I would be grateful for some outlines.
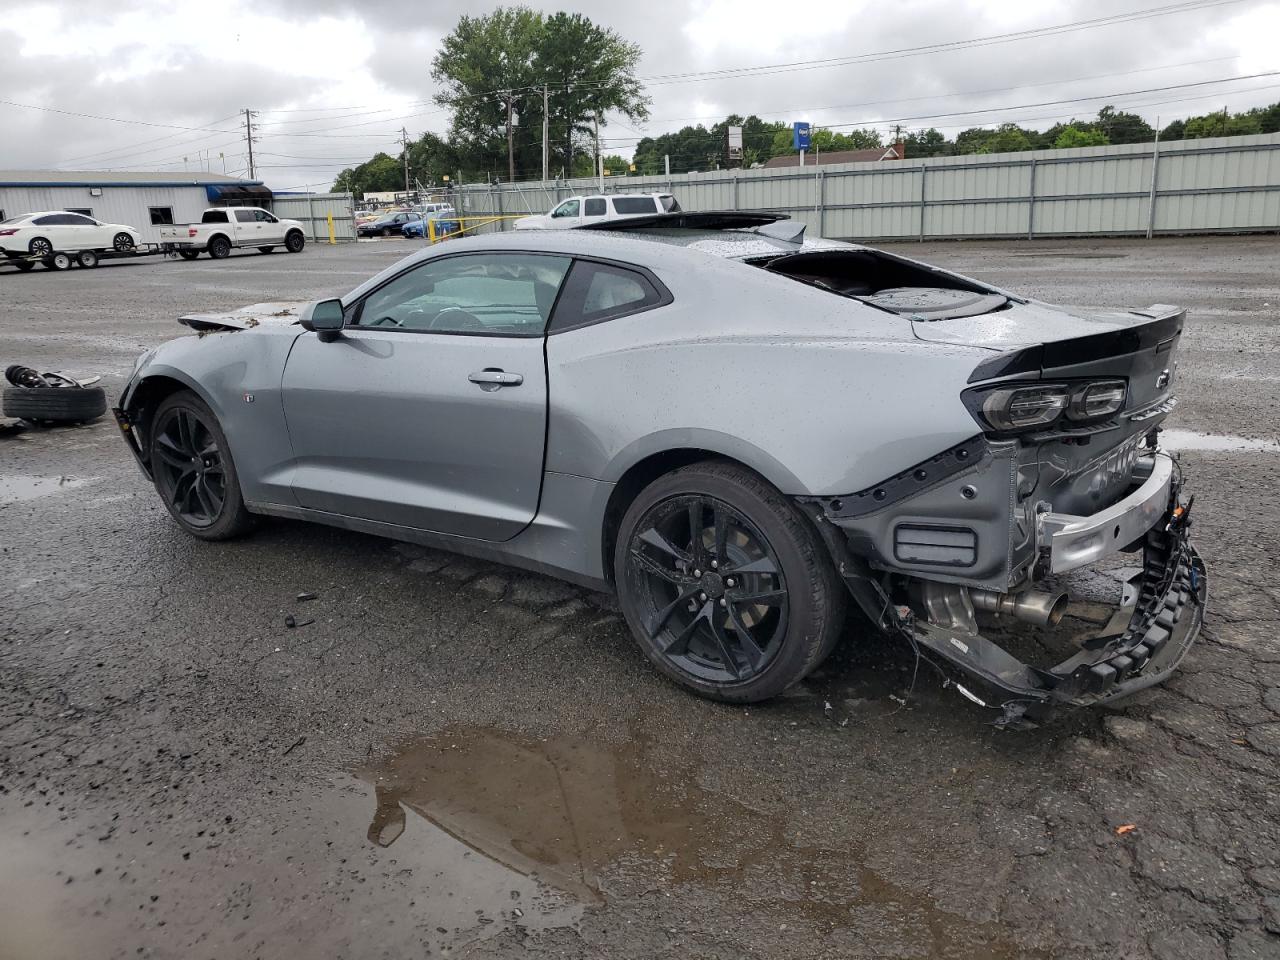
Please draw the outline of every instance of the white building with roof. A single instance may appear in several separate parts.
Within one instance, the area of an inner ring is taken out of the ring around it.
[[[0,220],[36,211],[70,211],[89,215],[99,220],[136,227],[145,242],[157,242],[159,225],[197,221],[206,207],[228,205],[271,207],[272,192],[259,181],[204,172],[0,171]]]

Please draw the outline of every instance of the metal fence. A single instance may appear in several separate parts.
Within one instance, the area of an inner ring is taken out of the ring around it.
[[[272,203],[272,210],[279,218],[299,220],[311,241],[327,242],[329,238],[328,216],[333,216],[335,239],[339,241],[356,240],[352,195],[345,193],[332,193],[293,196],[286,194],[275,194]]]
[[[736,170],[674,175],[605,178],[605,193],[671,191],[685,210],[762,210],[788,214],[807,223],[810,235],[854,239],[895,239],[1048,237],[1280,231],[1280,133],[1171,142],[777,169]],[[596,178],[456,187],[456,195],[466,214],[544,213],[567,196],[600,192]]]

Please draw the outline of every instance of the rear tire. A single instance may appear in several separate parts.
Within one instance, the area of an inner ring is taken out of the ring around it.
[[[182,259],[190,261],[197,259],[201,253],[197,250],[180,249],[177,252]]]
[[[219,236],[213,238],[208,245],[208,251],[212,259],[223,259],[229,256],[232,248],[229,239]]]
[[[81,268],[87,269],[97,267],[99,263],[99,259],[96,252],[87,250],[79,253],[76,258],[76,261]]]
[[[257,248],[260,253],[267,254],[271,254],[274,250],[274,246],[261,246]]]
[[[13,263],[20,272],[28,272],[35,268],[35,262],[31,260],[14,260]]]
[[[59,271],[64,271],[70,269],[73,263],[70,254],[58,252],[45,260],[47,267],[52,270]]]
[[[170,395],[160,404],[152,418],[148,432],[148,453],[155,486],[171,515],[183,529],[197,538],[213,541],[229,539],[243,535],[253,527],[256,518],[245,507],[236,470],[226,438],[215,416],[205,403],[193,392],[184,390]]]
[[[666,676],[700,695],[725,702],[750,703],[775,697],[811,673],[834,648],[844,624],[848,595],[812,523],[766,481],[739,465],[715,461],[692,465],[663,476],[642,491],[622,517],[613,562],[618,595],[624,616],[645,656]]]
[[[78,388],[70,387],[4,387],[3,392],[3,410],[6,416],[37,422],[52,423],[77,423],[93,420],[105,414],[107,404],[105,392],[101,387]]]
[[[295,254],[300,252],[304,249],[305,243],[305,237],[299,230],[293,230],[286,237],[285,246],[288,253]]]
[[[41,237],[34,237],[29,243],[28,249],[31,255],[40,258],[45,258],[51,256],[53,252],[52,244],[47,238]]]

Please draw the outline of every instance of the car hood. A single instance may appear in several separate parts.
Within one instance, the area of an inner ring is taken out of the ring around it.
[[[250,305],[223,313],[193,314],[179,317],[177,321],[198,331],[225,330],[247,330],[263,326],[283,326],[297,323],[300,311],[310,301],[274,301]]]

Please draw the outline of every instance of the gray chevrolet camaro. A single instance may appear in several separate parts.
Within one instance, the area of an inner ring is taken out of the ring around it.
[[[914,261],[861,246],[803,238],[803,227],[770,215],[681,213],[632,219],[609,230],[525,231],[451,241],[410,256],[338,299],[181,318],[202,335],[174,339],[140,357],[115,412],[126,439],[176,521],[192,535],[213,541],[246,533],[258,514],[306,519],[498,560],[614,592],[639,646],[660,671],[699,694],[744,703],[778,695],[820,665],[842,634],[847,616],[900,638],[941,666],[965,697],[1000,710],[998,723],[1030,723],[1056,706],[1116,699],[1168,676],[1194,639],[1202,618],[1205,572],[1189,541],[1189,507],[1177,463],[1158,447],[1159,426],[1175,405],[1170,386],[1184,312],[1166,305],[1119,312],[1070,312]],[[1061,575],[1126,551],[1134,556],[1110,622],[1085,637],[1072,635],[1055,663],[1024,663],[999,638],[1009,619],[1038,623],[1048,637],[1068,606]]]

